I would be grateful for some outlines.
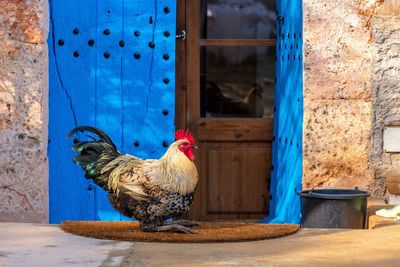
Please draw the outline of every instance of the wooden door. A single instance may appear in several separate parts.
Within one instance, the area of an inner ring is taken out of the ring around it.
[[[268,212],[273,123],[273,109],[275,46],[275,14],[273,1],[247,1],[204,0],[200,1],[178,1],[177,29],[185,29],[187,33],[187,41],[177,40],[177,98],[176,123],[179,128],[188,128],[194,133],[199,145],[196,161],[200,179],[198,190],[189,218],[205,220],[236,219],[255,219],[265,217]]]

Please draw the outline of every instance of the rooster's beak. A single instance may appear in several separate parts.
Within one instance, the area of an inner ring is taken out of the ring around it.
[[[193,148],[197,150],[199,148],[195,145],[192,145],[192,149]]]

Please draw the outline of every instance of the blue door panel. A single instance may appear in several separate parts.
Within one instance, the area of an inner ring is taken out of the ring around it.
[[[86,64],[96,58],[94,52],[88,49],[84,51],[78,48],[83,46],[76,42],[77,36],[90,29],[89,20],[95,18],[95,14],[90,7],[96,1],[88,1],[87,5],[81,5],[81,12],[86,14],[83,21],[78,15],[74,23],[69,19],[70,14],[76,14],[74,8],[80,3],[76,1],[68,1],[63,7],[63,12],[59,12],[56,20],[54,16],[56,6],[54,2],[50,2],[51,14],[51,30],[49,38],[49,64],[50,86],[49,150],[50,170],[50,222],[58,222],[63,219],[94,219],[94,191],[90,189],[90,182],[82,178],[82,173],[79,168],[71,163],[72,153],[70,149],[71,143],[66,141],[66,135],[71,128],[81,124],[94,125],[95,104],[94,100],[95,82],[94,75]],[[77,29],[75,25],[80,25]],[[60,25],[70,25],[62,27]]]
[[[85,179],[81,169],[72,163],[73,154],[71,150],[72,140],[66,140],[66,136],[72,128],[82,125],[93,125],[105,130],[123,153],[129,153],[146,158],[157,158],[165,152],[167,143],[173,142],[175,93],[175,30],[176,10],[175,1],[133,1],[115,0],[111,1],[91,0],[85,2],[73,0],[69,1],[53,0],[50,3],[51,22],[49,40],[50,109],[49,128],[49,154],[50,176],[49,182],[50,200],[50,223],[58,223],[63,220],[118,220],[125,219],[117,212],[113,210],[107,199],[107,194],[90,181]]]
[[[271,177],[271,193],[270,214],[264,221],[274,223],[300,223],[300,200],[295,192],[301,191],[302,171],[302,133],[303,115],[302,56],[302,1],[282,0],[277,2],[277,17],[276,26],[277,30],[276,71],[275,101],[273,155],[273,169]]]

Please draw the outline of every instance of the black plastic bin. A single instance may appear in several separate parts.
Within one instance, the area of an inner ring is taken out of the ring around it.
[[[357,188],[353,190],[343,189],[326,189],[306,190],[298,193],[301,198],[302,227],[307,228],[341,228],[364,229],[366,225],[367,198],[370,193],[363,191],[361,191]]]

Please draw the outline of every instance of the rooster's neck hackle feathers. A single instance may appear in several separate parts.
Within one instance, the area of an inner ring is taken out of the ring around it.
[[[154,161],[146,165],[146,170],[151,180],[159,185],[162,189],[178,193],[183,195],[194,191],[197,185],[198,179],[198,173],[195,164],[186,157],[187,156],[178,149],[179,145],[187,141],[184,139],[176,141],[172,144],[164,155],[158,161]]]

